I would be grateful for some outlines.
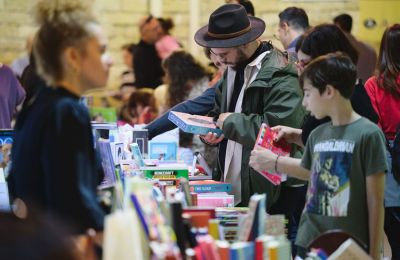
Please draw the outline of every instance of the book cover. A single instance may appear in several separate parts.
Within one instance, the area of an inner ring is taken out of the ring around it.
[[[92,107],[90,108],[89,109],[90,117],[93,118],[100,118],[105,122],[116,122],[117,120],[117,112],[116,108],[110,107]]]
[[[266,212],[265,208],[266,202],[266,194],[255,194],[251,196],[249,204],[249,210],[245,218],[243,225],[240,226],[239,235],[239,241],[254,241],[258,236],[262,235],[265,231],[265,224]]]
[[[114,162],[110,143],[108,140],[100,139],[97,142],[96,149],[98,149],[100,155],[102,167],[104,171],[104,178],[100,185],[100,189],[101,188],[109,187],[114,185],[116,180],[115,171],[115,166]]]
[[[149,150],[148,148],[149,155],[149,159],[156,159],[160,161],[175,161],[177,160],[178,148],[178,143],[176,142],[160,141],[149,141]]]
[[[219,136],[222,134],[222,130],[217,127],[214,122],[212,117],[203,116],[197,115],[193,115],[185,113],[170,111],[168,117],[168,119],[172,122],[183,131],[189,133],[201,135],[205,135],[210,132],[215,133]]]
[[[174,167],[162,166],[158,166],[156,167],[140,167],[143,172],[143,173],[146,178],[163,179],[169,179],[184,178],[188,179],[188,168],[182,167]]]
[[[255,147],[257,145],[270,150],[276,154],[282,156],[289,156],[291,151],[291,145],[282,139],[278,142],[273,141],[277,132],[272,131],[270,127],[267,124],[263,123],[259,131],[258,136],[256,140]],[[286,174],[265,171],[258,172],[272,183],[275,185],[279,185],[283,181],[285,181],[287,177]]]
[[[201,193],[218,192],[229,192],[233,189],[232,188],[231,184],[217,181],[209,180],[206,180],[202,181],[190,181],[189,183],[191,192]]]
[[[132,142],[137,143],[139,147],[141,153],[143,157],[143,158],[147,158],[148,152],[148,130],[146,129],[134,129],[132,132]]]
[[[215,207],[233,207],[234,205],[234,197],[233,195],[229,195],[225,193],[201,193],[199,194],[198,195],[197,202],[198,206]]]

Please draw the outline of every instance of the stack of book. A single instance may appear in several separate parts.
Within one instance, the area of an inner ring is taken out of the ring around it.
[[[243,208],[238,207],[234,207],[232,208],[217,208],[216,211],[216,217],[219,221],[222,233],[223,238],[227,241],[232,242],[238,239],[238,235],[239,224],[242,218],[244,218],[248,211],[248,208],[242,207]]]
[[[210,180],[204,180],[202,181],[190,181],[189,183],[190,187],[190,191],[197,194],[196,197],[197,206],[216,207],[234,207],[234,196],[227,193],[232,190],[231,184]]]

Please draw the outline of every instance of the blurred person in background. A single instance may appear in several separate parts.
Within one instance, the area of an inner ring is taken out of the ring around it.
[[[182,46],[176,38],[170,34],[170,29],[171,31],[174,27],[174,23],[172,19],[170,18],[158,18],[158,20],[160,24],[162,29],[161,32],[161,38],[156,42],[155,46],[158,53],[159,57],[163,60],[176,50],[177,50],[182,47]]]
[[[13,117],[17,110],[17,106],[21,104],[25,97],[25,91],[20,84],[18,80],[11,69],[6,65],[0,63],[0,129],[8,128],[7,129],[12,128],[12,123]]]
[[[351,33],[353,22],[353,20],[351,16],[347,14],[340,14],[333,19],[333,23],[339,27],[345,34],[348,38],[351,43],[356,49],[358,53],[357,70],[358,77],[365,83],[367,79],[373,75],[377,61],[377,56],[376,52],[372,47],[365,43],[355,38]]]
[[[133,63],[135,79],[135,88],[142,88],[146,87],[151,88],[155,88],[161,84],[162,84],[162,77],[165,75],[161,66],[161,59],[159,56],[155,47],[156,42],[162,37],[162,28],[158,19],[150,15],[141,20],[139,23],[140,40],[138,44],[137,43],[137,48],[133,57]]]
[[[400,259],[400,47],[400,24],[394,24],[386,29],[382,37],[379,54],[376,75],[367,80],[365,84],[365,88],[372,102],[372,104],[379,117],[378,124],[386,136],[388,148],[390,152],[387,153],[389,170],[386,175],[384,200],[385,210],[385,216],[384,227],[392,252],[392,259]]]
[[[25,53],[21,56],[13,61],[11,65],[11,68],[14,73],[17,77],[19,79],[21,79],[23,71],[30,63],[30,58],[29,58],[32,51],[32,47],[34,35],[29,35],[26,40]]]
[[[42,0],[35,5],[35,16],[39,29],[34,40],[33,51],[39,75],[44,79],[49,87],[42,87],[24,107],[18,117],[14,131],[14,141],[12,151],[12,166],[8,181],[11,198],[21,198],[26,204],[28,209],[34,207],[53,215],[70,227],[73,234],[85,234],[88,229],[102,230],[104,223],[104,212],[97,201],[96,190],[102,177],[99,173],[100,165],[95,154],[92,131],[88,110],[80,101],[80,96],[88,90],[104,87],[107,81],[111,63],[106,54],[107,40],[100,26],[91,13],[90,8],[80,1],[62,0],[55,2],[51,0]]]
[[[282,44],[285,50],[297,60],[297,54],[295,48],[296,44],[300,37],[309,27],[309,22],[307,14],[304,9],[296,7],[288,7],[279,13],[278,38]]]

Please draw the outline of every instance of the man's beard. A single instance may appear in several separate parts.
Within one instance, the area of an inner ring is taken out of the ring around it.
[[[241,49],[237,49],[237,58],[235,64],[229,65],[227,66],[231,66],[231,68],[237,71],[238,69],[243,68],[248,64],[247,61],[248,59],[245,54],[243,50]]]

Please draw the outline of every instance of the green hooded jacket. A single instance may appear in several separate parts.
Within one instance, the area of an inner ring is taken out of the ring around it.
[[[285,54],[275,49],[273,49],[263,58],[261,68],[255,79],[244,92],[241,113],[233,113],[225,119],[222,129],[225,137],[242,145],[241,180],[242,205],[248,205],[250,196],[255,193],[267,193],[267,210],[277,200],[280,190],[280,186],[275,186],[249,166],[249,158],[262,123],[266,123],[270,126],[284,125],[300,129],[304,119],[305,111],[302,106],[302,92],[300,88],[296,69],[294,64],[287,61]],[[216,90],[216,103],[214,108],[209,115],[214,117],[222,113],[227,112],[227,81],[225,77],[223,82]],[[295,183],[305,183],[288,177],[288,181],[283,185],[287,185]],[[291,156],[298,157],[302,156],[294,145]],[[221,176],[221,167],[216,167],[216,176]]]

